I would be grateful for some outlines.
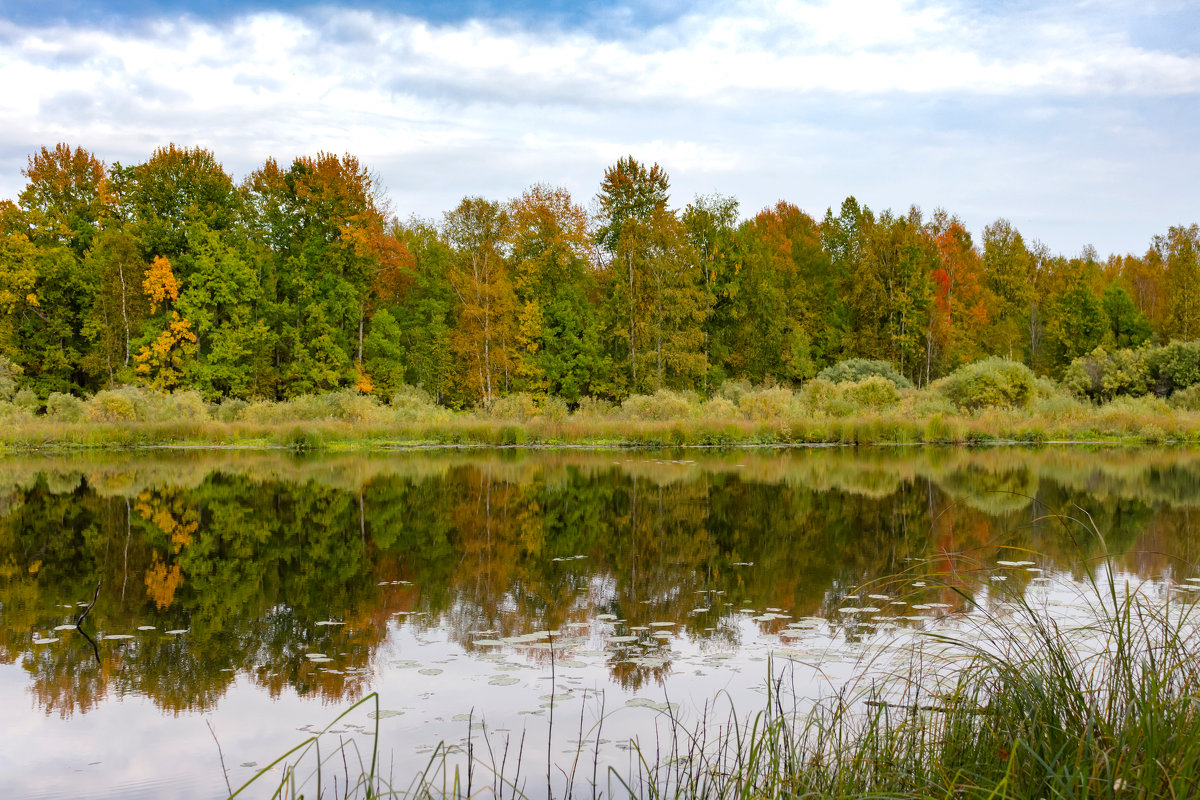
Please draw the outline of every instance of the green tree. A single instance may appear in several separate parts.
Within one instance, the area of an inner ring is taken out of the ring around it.
[[[1102,306],[1109,327],[1104,336],[1106,346],[1120,348],[1136,348],[1149,341],[1152,335],[1150,323],[1146,316],[1137,309],[1128,293],[1121,287],[1112,283],[1105,289],[1102,301]]]
[[[402,343],[402,332],[394,317],[385,308],[378,310],[370,320],[369,331],[364,344],[364,365],[375,393],[387,398],[404,382],[405,370],[405,352]]]

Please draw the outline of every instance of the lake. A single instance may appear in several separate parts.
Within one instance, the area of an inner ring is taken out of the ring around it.
[[[0,780],[5,798],[223,797],[310,734],[334,723],[321,741],[350,743],[367,761],[377,745],[381,770],[401,789],[448,744],[451,764],[463,764],[468,744],[479,766],[471,779],[485,786],[493,762],[534,796],[552,790],[638,769],[631,737],[653,748],[680,718],[691,724],[726,706],[751,712],[765,703],[769,675],[784,672],[797,695],[818,698],[900,658],[922,633],[960,624],[983,595],[1001,591],[1073,607],[1071,597],[1106,551],[1116,555],[1102,566],[1123,580],[1193,592],[1199,574],[1200,450],[1072,447],[916,448],[912,447],[709,450],[467,449],[297,455],[276,451],[188,450],[12,456],[0,459]],[[378,698],[336,718],[371,691]],[[269,780],[242,796],[269,796]]]

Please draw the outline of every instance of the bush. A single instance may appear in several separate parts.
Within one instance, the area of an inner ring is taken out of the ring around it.
[[[606,399],[589,396],[581,396],[578,401],[578,404],[574,412],[574,416],[582,418],[589,418],[594,419],[606,417],[612,414],[615,408],[614,404]]]
[[[784,388],[763,388],[758,390],[743,393],[738,401],[739,406],[743,414],[749,419],[755,421],[778,419],[793,412],[797,404],[797,398],[791,390]]]
[[[1179,391],[1200,383],[1200,341],[1191,341],[1187,342],[1173,341],[1166,345],[1148,349],[1145,356],[1155,393],[1161,397],[1167,397]]]
[[[800,393],[800,401],[811,410],[826,413],[829,406],[838,396],[837,388],[833,382],[822,378],[815,378],[805,383]]]
[[[145,399],[135,387],[128,386],[98,391],[86,404],[88,417],[95,422],[108,422],[131,421],[142,419],[146,409]]]
[[[337,419],[355,423],[367,422],[377,418],[381,407],[378,399],[371,395],[361,393],[354,389],[347,388],[332,393],[329,397],[333,407],[333,416]]]
[[[1023,364],[998,357],[992,357],[962,367],[934,384],[935,389],[944,395],[959,407],[972,410],[988,407],[1028,407],[1035,394],[1035,377],[1031,370]]]
[[[701,404],[700,411],[701,417],[706,420],[723,419],[728,419],[737,416],[738,408],[734,402],[723,396],[715,396]]]
[[[1076,396],[1083,397],[1099,402],[1107,401],[1119,396],[1143,396],[1150,390],[1150,374],[1145,350],[1120,349],[1110,354],[1099,346],[1089,354],[1075,359],[1068,367],[1063,378],[1063,385]]]
[[[651,395],[634,395],[626,399],[621,407],[622,411],[628,418],[636,420],[671,420],[691,417],[698,409],[693,397],[688,394],[674,392],[663,388]]]
[[[821,371],[815,378],[836,384],[858,382],[870,377],[881,377],[891,382],[898,389],[912,388],[912,382],[897,371],[891,362],[856,358],[842,361]]]
[[[1169,400],[1170,405],[1177,409],[1187,411],[1200,411],[1200,382],[1185,389],[1178,391],[1171,396]]]
[[[40,402],[35,392],[28,388],[22,388],[16,392],[11,401],[13,404],[31,414],[35,414],[40,409]]]
[[[840,398],[844,401],[857,407],[878,408],[896,403],[900,399],[896,384],[885,376],[875,375],[854,382],[844,383],[837,387]]]
[[[199,391],[193,390],[178,391],[167,395],[159,395],[155,418],[160,421],[193,420],[202,420],[208,418],[208,407]]]
[[[537,403],[529,393],[519,392],[495,399],[488,410],[488,415],[494,419],[521,422],[527,421],[538,413]]]
[[[435,404],[433,396],[421,388],[405,384],[398,387],[391,399],[391,407],[399,418],[405,420],[413,420],[421,418],[441,417],[446,411]]]
[[[6,356],[0,355],[0,402],[4,402],[11,401],[17,392],[17,378],[20,374],[22,370],[18,365],[12,363]]]
[[[216,408],[213,414],[214,418],[222,422],[230,423],[240,421],[245,418],[246,411],[250,405],[246,400],[235,398],[225,398]]]
[[[82,422],[87,416],[85,404],[81,399],[69,394],[54,392],[47,398],[45,414],[48,418],[64,422]]]
[[[747,380],[727,380],[720,385],[714,393],[714,397],[719,397],[729,401],[735,405],[739,403],[743,395],[749,393],[754,390],[752,386]]]
[[[548,396],[543,402],[540,411],[541,416],[546,419],[555,422],[562,422],[566,420],[569,414],[569,409],[566,402],[561,398],[554,396]]]

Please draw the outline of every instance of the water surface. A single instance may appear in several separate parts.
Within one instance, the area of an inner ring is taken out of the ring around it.
[[[546,752],[568,765],[582,737],[603,766],[630,770],[629,736],[653,736],[667,706],[693,720],[719,695],[749,710],[763,702],[769,658],[782,659],[802,693],[830,692],[862,670],[872,642],[949,623],[989,591],[1046,596],[1078,583],[1088,559],[1109,550],[1122,577],[1186,589],[1197,574],[1194,518],[1200,504],[1200,452],[1184,449],[1072,449],[905,448],[701,451],[465,450],[299,457],[277,452],[193,451],[7,458],[0,461],[0,774],[6,797],[221,797],[280,754],[369,692],[379,692],[379,719],[363,706],[339,723],[334,736],[369,743],[377,724],[383,764],[403,787],[439,741],[525,740],[525,774],[544,787]],[[71,626],[94,598],[82,635]]]

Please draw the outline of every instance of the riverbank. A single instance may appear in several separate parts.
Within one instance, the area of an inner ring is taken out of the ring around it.
[[[1078,442],[1163,444],[1200,441],[1200,413],[1158,407],[1152,402],[1134,401],[1104,406],[1073,405],[1064,411],[993,409],[963,414],[919,414],[908,408],[843,416],[777,414],[749,420],[744,416],[684,416],[655,419],[586,416],[506,418],[475,412],[440,411],[433,419],[349,419],[333,417],[282,419],[275,421],[224,421],[203,416],[171,420],[65,421],[41,415],[7,419],[0,431],[0,449],[33,450],[52,448],[140,448],[182,446],[318,449],[379,449],[430,446],[520,446],[713,447],[787,445],[962,444]]]

